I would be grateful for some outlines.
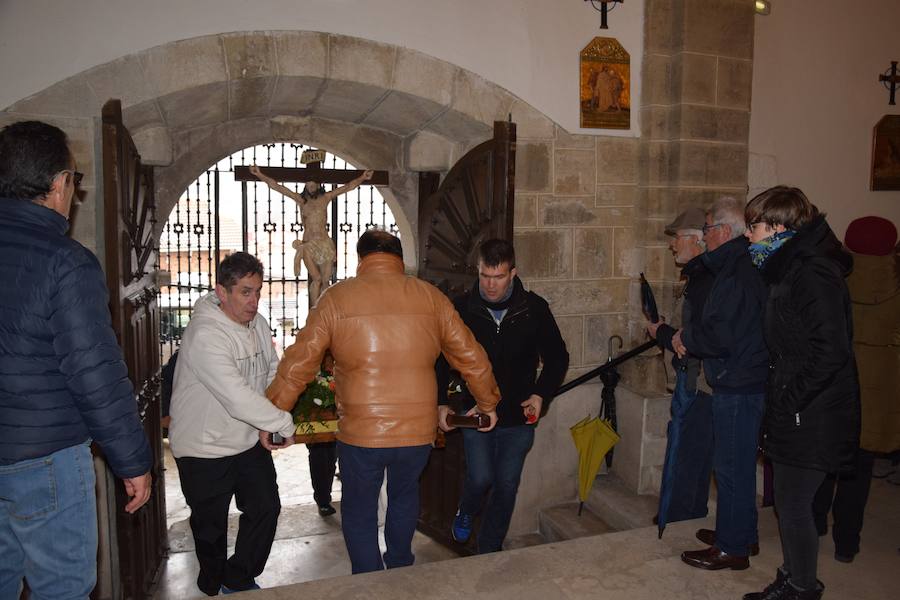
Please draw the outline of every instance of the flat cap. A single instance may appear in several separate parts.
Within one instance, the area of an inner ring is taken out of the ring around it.
[[[674,236],[678,230],[686,230],[690,229],[697,230],[702,230],[706,222],[706,213],[701,209],[693,207],[687,209],[677,216],[674,221],[665,227],[665,234]]]

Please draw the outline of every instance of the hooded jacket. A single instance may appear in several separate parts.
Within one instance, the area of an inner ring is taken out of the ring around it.
[[[0,277],[4,283],[0,293],[0,465],[42,457],[92,439],[100,446],[113,472],[120,478],[133,478],[148,472],[152,464],[152,454],[137,411],[135,396],[111,323],[105,277],[95,256],[79,243],[66,236],[68,222],[60,213],[26,200],[0,199]]]
[[[768,258],[763,266],[762,275],[770,290],[765,312],[764,331],[770,354],[771,365],[767,388],[765,426],[765,451],[773,461],[832,473],[853,461],[859,441],[860,415],[856,365],[852,346],[853,330],[850,298],[844,279],[852,267],[852,259],[842,248],[822,215],[818,216]]]
[[[172,418],[169,431],[171,449],[174,457],[216,458],[236,455],[253,447],[259,440],[258,431],[277,432],[287,437],[295,433],[291,414],[273,406],[264,395],[266,387],[273,377],[278,363],[268,322],[258,313],[247,327],[234,321],[223,312],[214,292],[201,297],[195,305],[191,319],[184,333],[175,372],[170,412]]]
[[[286,350],[275,379],[267,391],[268,397],[279,407],[290,409],[318,371],[325,351],[329,349],[335,360],[334,370],[336,405],[339,418],[337,439],[349,445],[372,448],[404,447],[432,444],[437,428],[437,390],[434,364],[442,351],[452,366],[462,373],[483,412],[493,411],[499,400],[499,392],[486,354],[465,325],[447,297],[431,284],[403,273],[403,261],[395,255],[378,252],[366,256],[360,261],[356,276],[332,286],[321,296],[294,344]]]

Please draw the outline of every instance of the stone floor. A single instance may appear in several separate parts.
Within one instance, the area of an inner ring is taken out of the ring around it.
[[[760,552],[748,570],[709,572],[692,569],[679,560],[680,551],[702,547],[692,536],[696,528],[714,526],[711,519],[670,524],[660,541],[655,526],[512,550],[491,555],[450,560],[455,556],[438,544],[417,534],[414,545],[418,563],[413,567],[351,577],[337,515],[321,520],[311,504],[286,505],[278,535],[265,572],[257,580],[266,589],[237,596],[250,598],[280,600],[297,598],[424,599],[465,598],[513,598],[517,600],[551,600],[599,598],[638,600],[691,599],[736,599],[750,591],[759,591],[772,577],[781,557],[777,527],[771,509],[760,510]],[[834,548],[830,537],[821,538],[819,576],[826,584],[825,599],[880,600],[896,597],[900,578],[900,486],[875,479],[866,515],[861,554],[849,565],[832,559]],[[157,596],[159,600],[203,597],[193,584],[198,569],[192,552],[172,553],[165,566]],[[284,494],[288,478],[304,479],[299,467],[307,461],[304,447],[297,447],[279,457],[279,476]],[[292,479],[290,497],[303,498],[305,493]],[[290,475],[282,475],[282,468],[290,469]]]
[[[308,466],[308,454],[305,445],[296,445],[274,454],[283,508],[275,539],[266,570],[257,580],[261,586],[270,587],[344,575],[351,571],[341,531],[340,510],[334,515],[326,518],[319,517],[314,501]],[[181,492],[176,464],[166,443],[165,449],[167,525],[169,533],[170,554],[163,567],[159,584],[154,596],[154,600],[184,600],[206,597],[195,585],[198,568],[188,522],[190,511]],[[417,532],[412,545],[419,564],[456,558],[456,554]],[[233,549],[239,513],[232,501],[229,522],[229,549]],[[340,508],[340,479],[335,479],[332,494],[336,508]]]

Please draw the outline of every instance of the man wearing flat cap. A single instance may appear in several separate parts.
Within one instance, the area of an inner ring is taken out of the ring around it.
[[[670,481],[671,487],[670,502],[663,512],[666,523],[705,517],[708,511],[707,505],[713,458],[712,411],[710,390],[700,376],[703,361],[690,353],[680,358],[671,344],[677,330],[675,326],[661,321],[646,324],[649,334],[656,339],[661,348],[673,353],[671,362],[676,376],[671,408],[672,420],[669,425],[666,472],[678,473]],[[701,258],[706,249],[703,234],[706,213],[700,208],[691,207],[678,215],[674,221],[666,226],[665,233],[672,238],[668,244],[676,264],[681,267],[682,286],[677,296],[681,305],[680,320],[683,327],[691,321],[691,316],[701,314],[714,279]]]

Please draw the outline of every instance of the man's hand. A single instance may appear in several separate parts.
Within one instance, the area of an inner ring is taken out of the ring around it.
[[[253,164],[249,166],[249,172],[256,177],[259,178],[261,174],[260,170],[258,166],[254,164]]]
[[[679,358],[683,358],[689,352],[683,343],[681,336],[682,331],[680,328],[674,335],[672,339],[672,346]]]
[[[272,444],[271,439],[271,433],[264,431],[259,431],[259,435],[260,443],[266,450],[273,451],[284,449],[294,444],[295,440],[294,436],[284,438],[284,443],[279,445]]]
[[[131,500],[126,504],[125,509],[129,514],[133,514],[149,500],[151,493],[151,487],[152,481],[151,474],[148,472],[140,476],[123,479],[125,487],[126,494]]]
[[[360,177],[361,181],[367,181],[371,180],[374,174],[374,170],[366,170]]]
[[[652,338],[656,339],[658,329],[665,321],[664,317],[660,316],[659,322],[654,323],[646,322],[646,328],[648,333]]]
[[[482,428],[477,429],[477,431],[486,432],[491,431],[496,425],[498,421],[496,410],[493,410],[489,412],[481,413],[487,415],[490,419],[490,424],[488,427]],[[476,414],[478,410],[477,406],[470,409],[467,413],[467,415],[471,415]]]
[[[527,424],[536,424],[540,417],[543,399],[540,396],[532,394],[528,399],[521,403]]]
[[[447,418],[449,415],[456,414],[446,405],[438,405],[438,426],[442,431],[447,432],[455,428],[454,426],[450,426],[447,422]]]

